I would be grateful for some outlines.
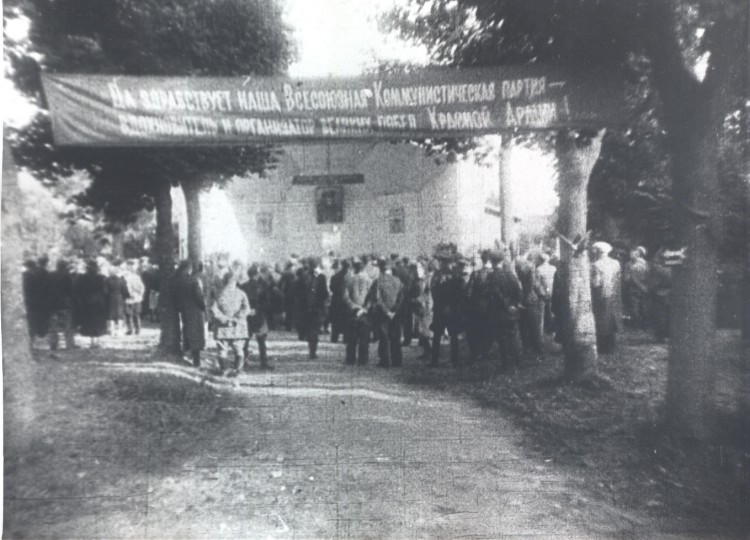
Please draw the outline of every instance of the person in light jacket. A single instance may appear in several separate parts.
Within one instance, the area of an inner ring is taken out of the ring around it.
[[[239,288],[234,271],[230,270],[224,275],[223,286],[211,308],[212,325],[216,342],[219,349],[219,361],[222,374],[229,376],[235,376],[244,368],[244,350],[249,337],[247,322],[247,317],[256,314],[250,307],[247,295]],[[230,351],[234,354],[234,369],[227,369],[226,362]]]

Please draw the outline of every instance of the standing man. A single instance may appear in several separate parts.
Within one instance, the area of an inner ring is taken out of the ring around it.
[[[346,313],[346,307],[344,301],[344,289],[350,266],[348,260],[343,260],[339,263],[338,261],[334,262],[334,268],[340,264],[340,269],[330,278],[330,292],[331,296],[329,316],[331,327],[331,335],[330,339],[331,343],[337,343],[340,335],[344,333],[347,318]]]
[[[322,272],[321,264],[319,259],[312,257],[308,259],[305,269],[300,276],[297,289],[300,296],[300,332],[308,344],[309,360],[317,359],[317,350],[320,332],[325,319],[327,303],[329,296],[326,277]]]
[[[616,336],[621,327],[621,270],[620,263],[609,256],[613,246],[605,242],[596,242],[592,246],[594,261],[591,266],[592,307],[596,326],[597,344],[598,352],[602,354],[614,353],[616,345]]]
[[[363,263],[359,260],[353,260],[354,275],[347,276],[344,286],[343,297],[344,306],[348,319],[345,329],[346,349],[346,355],[345,364],[352,365],[358,362],[360,366],[367,364],[369,359],[369,339],[371,331],[366,302],[371,285],[371,281],[363,271]]]
[[[521,356],[521,344],[519,328],[518,324],[522,299],[522,290],[518,279],[509,266],[504,264],[505,252],[501,250],[495,250],[491,256],[493,270],[490,278],[491,298],[495,307],[494,316],[497,326],[496,334],[501,354],[501,360],[505,369],[514,370],[519,367]]]
[[[249,338],[253,333],[256,339],[261,369],[270,371],[274,368],[268,364],[266,339],[267,340],[268,327],[266,314],[270,303],[270,287],[267,281],[259,276],[258,266],[254,264],[247,270],[248,280],[239,286],[247,297],[250,309],[252,313],[248,314],[246,322],[248,335],[243,352],[245,359],[249,356]]]
[[[516,258],[516,272],[522,288],[522,308],[519,322],[523,346],[526,352],[534,354],[538,359],[544,355],[542,331],[544,311],[544,301],[539,278],[532,260],[533,256],[529,254],[527,258]]]
[[[639,246],[630,252],[630,258],[626,265],[624,270],[623,281],[625,296],[629,319],[635,328],[642,329],[646,329],[648,294],[649,265],[645,258],[646,254],[646,248]]]
[[[58,333],[63,331],[66,348],[71,349],[75,348],[73,318],[73,279],[70,272],[68,262],[62,259],[58,259],[55,272],[49,274],[48,300],[51,312],[51,320],[49,336],[49,345],[51,350],[58,349],[59,338]]]
[[[295,303],[294,286],[296,280],[293,263],[290,261],[286,263],[279,282],[279,287],[282,297],[284,316],[284,327],[287,332],[291,331],[294,327],[294,319],[293,321]]]
[[[174,305],[179,314],[183,341],[183,351],[189,353],[195,367],[200,367],[200,353],[205,347],[205,336],[204,317],[206,310],[204,297],[200,282],[192,273],[192,263],[188,260],[184,260],[179,265],[174,280],[174,284],[172,289]]]
[[[482,267],[472,273],[468,286],[468,297],[469,307],[468,312],[467,339],[470,350],[472,361],[478,361],[484,359],[489,352],[495,339],[495,334],[497,330],[496,307],[493,303],[490,277],[493,271],[493,267],[490,260],[490,250],[483,250],[480,254]]]
[[[401,312],[403,301],[403,286],[400,280],[392,274],[392,263],[386,259],[380,259],[379,264],[379,277],[373,282],[368,297],[368,302],[371,307],[373,324],[378,336],[378,352],[380,360],[377,366],[387,368],[393,366],[399,368],[402,364],[402,353],[400,337],[401,329],[401,322],[399,316]]]
[[[223,286],[211,308],[211,315],[213,319],[214,337],[218,345],[220,368],[223,375],[236,376],[242,369],[244,365],[244,347],[248,339],[247,317],[252,314],[247,297],[239,287],[233,269],[224,274]],[[227,368],[226,361],[230,349],[234,356],[234,364],[233,369]]]
[[[127,335],[139,335],[141,327],[141,310],[145,288],[143,281],[137,271],[137,260],[128,260],[124,277],[128,294],[125,301],[125,316],[127,331]]]
[[[539,284],[540,289],[544,303],[544,315],[542,323],[542,334],[550,334],[554,332],[554,319],[551,308],[555,277],[557,268],[549,262],[550,257],[547,253],[541,252],[537,256],[536,261]]]
[[[464,304],[463,297],[465,291],[461,265],[452,266],[449,258],[445,257],[440,259],[440,267],[433,277],[431,287],[433,302],[433,316],[432,329],[433,333],[430,366],[434,367],[438,365],[442,337],[447,329],[450,339],[450,361],[455,366],[459,365],[459,335],[462,325],[461,321]]]

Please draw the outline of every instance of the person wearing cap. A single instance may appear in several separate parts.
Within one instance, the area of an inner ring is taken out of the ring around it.
[[[609,256],[613,248],[609,243],[599,241],[592,244],[592,252],[594,260],[591,266],[592,309],[596,326],[597,346],[598,352],[602,354],[609,354],[615,352],[617,332],[621,329],[621,270],[620,263]]]
[[[471,356],[470,361],[478,361],[484,358],[490,350],[495,336],[497,325],[495,318],[495,310],[491,303],[490,277],[493,269],[490,259],[491,250],[483,250],[480,254],[482,266],[473,272],[467,286],[468,305],[466,337]]]
[[[361,260],[355,259],[352,263],[354,273],[346,277],[343,293],[343,301],[348,318],[345,331],[346,351],[345,364],[350,365],[358,364],[363,365],[368,364],[369,356],[369,341],[371,329],[367,309],[367,296],[371,286],[371,282],[364,270],[364,266]]]
[[[86,264],[86,271],[74,283],[74,294],[76,301],[77,318],[81,335],[91,338],[90,347],[98,347],[98,338],[107,333],[107,285],[105,277],[100,272],[100,267],[96,260],[89,260]]]
[[[270,371],[274,368],[268,364],[267,345],[268,324],[266,315],[270,297],[270,287],[266,281],[260,277],[257,264],[252,264],[247,271],[248,280],[238,286],[246,295],[250,309],[246,319],[248,338],[244,344],[243,353],[246,361],[250,353],[249,344],[249,338],[254,334],[258,347],[258,353],[261,369]]]
[[[210,310],[213,321],[214,335],[219,351],[219,361],[221,373],[228,376],[236,376],[243,369],[245,356],[244,352],[246,343],[249,338],[247,323],[247,317],[256,313],[251,309],[246,295],[238,285],[234,270],[230,270],[224,276],[222,289],[219,293]],[[234,363],[233,369],[227,368],[226,363],[229,351],[233,351]]]
[[[143,281],[137,271],[137,261],[132,259],[127,262],[124,274],[124,278],[128,294],[125,300],[125,319],[127,330],[127,335],[140,334],[141,324],[141,310],[145,289]]]
[[[322,272],[320,261],[315,258],[309,258],[305,269],[300,276],[297,287],[300,312],[299,331],[308,344],[309,360],[317,359],[317,350],[320,332],[324,322],[329,295],[326,277]]]
[[[392,262],[386,259],[379,259],[378,264],[380,272],[378,278],[374,280],[368,295],[368,304],[370,308],[372,321],[378,338],[379,367],[398,367],[402,366],[401,331],[401,324],[400,317],[403,301],[403,286],[400,280],[392,274]]]
[[[181,326],[183,352],[188,353],[195,367],[200,367],[200,353],[205,347],[205,329],[204,322],[206,311],[205,300],[200,281],[192,273],[193,266],[191,261],[185,259],[179,263],[168,291],[172,297],[173,305],[179,314]]]
[[[646,260],[646,249],[640,246],[630,251],[630,258],[626,264],[623,273],[624,303],[628,317],[634,327],[641,329],[645,329],[647,318],[648,284],[649,264]]]
[[[440,267],[434,275],[430,285],[433,301],[433,316],[432,329],[433,335],[431,347],[431,359],[429,365],[433,368],[439,364],[440,347],[442,338],[447,329],[450,339],[450,361],[456,367],[459,363],[459,335],[463,326],[462,322],[465,290],[461,266],[458,261],[453,268],[449,257],[441,257],[440,262]]]
[[[294,267],[294,263],[290,260],[286,264],[279,280],[279,288],[282,298],[284,317],[284,329],[289,332],[293,330],[294,326],[294,310],[295,302],[294,287],[296,279]]]
[[[509,265],[504,264],[505,251],[497,249],[490,254],[490,258],[493,268],[490,278],[490,298],[492,314],[492,318],[496,325],[495,338],[498,342],[503,367],[508,370],[514,370],[519,366],[521,358],[521,342],[518,322],[520,317],[522,298],[522,290],[519,280]]]
[[[334,267],[338,267],[338,271],[330,277],[330,306],[329,310],[330,332],[331,330],[330,339],[331,343],[337,343],[342,333],[343,335],[346,322],[346,311],[344,301],[344,290],[345,282],[349,274],[349,269],[350,265],[348,260],[337,261],[334,262]]]
[[[514,261],[516,273],[521,285],[523,298],[522,303],[523,308],[520,313],[519,326],[523,347],[526,352],[535,355],[538,359],[544,355],[542,330],[544,313],[544,292],[535,266],[532,262],[535,256],[529,252],[526,257],[519,257]]]

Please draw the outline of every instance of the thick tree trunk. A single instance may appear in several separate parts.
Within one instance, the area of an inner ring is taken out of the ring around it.
[[[564,311],[562,326],[566,378],[577,381],[589,378],[596,374],[597,365],[596,334],[591,302],[589,257],[586,249],[577,249],[564,240],[561,244],[561,280]],[[588,204],[587,189],[591,172],[599,156],[604,131],[599,132],[592,140],[582,145],[571,133],[561,131],[556,138],[556,151],[560,199],[558,230],[561,235],[572,242],[585,241]]]
[[[673,269],[673,282],[671,300],[671,335],[669,356],[666,412],[668,425],[678,435],[701,439],[709,438],[713,418],[714,356],[716,317],[718,258],[720,227],[716,219],[719,194],[717,159],[718,155],[718,140],[707,113],[711,109],[704,103],[695,103],[694,107],[684,111],[683,120],[693,119],[689,126],[681,126],[679,134],[672,135],[674,196],[676,205],[676,237],[680,247],[686,248],[684,261]]]
[[[160,338],[160,348],[163,353],[170,355],[181,354],[181,341],[179,321],[178,315],[174,307],[171,291],[175,262],[174,252],[175,238],[172,222],[172,203],[169,182],[161,182],[156,193],[156,204],[157,220],[156,243],[159,271],[160,294],[158,307],[161,333]]]
[[[21,235],[20,215],[24,211],[20,206],[21,200],[16,171],[9,144],[6,138],[3,151],[1,216],[2,222],[2,258],[1,262],[2,280],[2,349],[4,408],[4,443],[7,456],[19,457],[17,452],[22,452],[29,442],[35,414],[34,408],[35,398],[38,391],[34,374],[35,368],[32,356],[22,286],[21,266],[25,239]]]
[[[665,414],[669,428],[677,436],[707,440],[710,436],[713,418],[714,360],[717,292],[718,250],[722,225],[718,204],[720,192],[718,174],[719,135],[723,129],[732,77],[733,63],[738,59],[741,33],[735,26],[743,14],[730,12],[739,9],[741,4],[726,3],[727,12],[710,27],[704,38],[711,52],[709,67],[702,82],[698,80],[684,61],[680,42],[676,34],[677,21],[675,4],[669,2],[654,2],[648,16],[651,26],[649,50],[653,65],[653,78],[663,106],[663,118],[671,151],[675,210],[675,235],[680,248],[685,248],[685,259],[673,271],[671,330]]]
[[[181,183],[181,187],[184,195],[186,207],[188,235],[187,241],[188,253],[188,257],[194,265],[203,260],[202,247],[202,239],[201,230],[202,222],[200,200],[200,188],[197,182],[186,181]]]

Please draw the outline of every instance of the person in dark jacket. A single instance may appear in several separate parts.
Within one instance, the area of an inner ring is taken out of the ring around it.
[[[417,306],[419,294],[419,280],[416,262],[412,263],[408,257],[404,257],[401,262],[401,269],[400,273],[397,277],[402,280],[404,298],[404,302],[402,310],[402,319],[403,345],[407,346],[411,345],[412,340],[415,336],[415,310]]]
[[[356,259],[353,263],[354,274],[346,277],[343,299],[349,320],[346,327],[346,364],[353,365],[357,362],[361,365],[367,364],[369,359],[370,324],[367,311],[367,296],[371,286],[371,282],[363,270],[363,263]]]
[[[304,270],[298,279],[297,289],[299,305],[299,330],[308,344],[309,359],[317,359],[317,348],[321,329],[325,319],[327,303],[329,295],[326,277],[322,272],[320,261],[310,257]]]
[[[509,266],[503,264],[505,257],[504,251],[498,250],[492,252],[491,259],[493,270],[490,278],[491,300],[495,310],[493,317],[497,324],[496,338],[499,345],[501,356],[501,361],[505,369],[515,370],[519,365],[521,357],[521,343],[518,323],[519,319],[522,300],[522,290],[518,279]]]
[[[44,255],[36,261],[30,260],[24,264],[23,283],[23,290],[29,330],[32,341],[37,337],[43,337],[48,334],[51,314],[48,299],[49,273],[46,267],[48,260]]]
[[[239,286],[248,298],[249,307],[253,313],[247,317],[248,338],[255,334],[261,369],[270,371],[274,368],[268,364],[267,347],[267,335],[269,330],[266,317],[270,302],[270,286],[267,281],[260,276],[257,265],[252,264],[247,271],[248,280]],[[246,360],[250,352],[248,339],[243,352]]]
[[[91,338],[90,344],[91,348],[98,347],[98,338],[107,333],[108,310],[107,301],[108,294],[106,278],[100,273],[98,264],[94,259],[86,264],[86,272],[78,277],[74,284],[74,294],[76,305],[77,318],[80,332],[83,336]]]
[[[345,282],[349,274],[349,261],[344,260],[340,262],[340,269],[330,278],[330,290],[331,298],[329,312],[329,319],[331,323],[331,332],[330,341],[333,343],[338,343],[340,335],[344,333],[347,317],[346,307],[344,301],[344,292]]]
[[[402,366],[401,331],[401,322],[400,317],[403,301],[403,286],[400,280],[392,274],[392,262],[382,258],[379,262],[379,275],[374,281],[368,294],[368,304],[370,308],[370,316],[378,338],[378,353],[380,361],[377,366],[387,368],[392,366],[397,367]]]
[[[204,324],[206,309],[204,296],[199,279],[192,274],[192,263],[188,260],[184,260],[179,265],[172,286],[173,301],[175,308],[179,314],[183,344],[183,351],[189,353],[195,367],[200,367],[200,353],[205,347],[205,328]]]
[[[51,319],[49,335],[49,345],[51,350],[57,350],[59,343],[59,333],[63,332],[66,349],[75,349],[74,335],[75,331],[73,323],[73,281],[68,262],[62,259],[57,261],[56,270],[49,275],[48,299],[51,315]]]
[[[468,307],[466,336],[471,356],[471,361],[478,361],[484,359],[489,352],[494,341],[498,325],[496,319],[496,308],[492,305],[491,282],[490,277],[493,271],[493,267],[490,261],[490,250],[485,250],[480,253],[482,267],[475,270],[472,274],[467,287]]]
[[[544,313],[544,293],[535,267],[531,260],[518,257],[515,262],[515,268],[522,290],[522,309],[520,314],[519,325],[522,344],[525,351],[534,355],[538,358],[544,355],[542,333]]]
[[[292,331],[294,327],[294,318],[295,300],[294,287],[296,278],[292,263],[288,261],[281,275],[278,286],[282,297],[284,317],[284,327],[286,331]]]
[[[123,324],[125,317],[125,301],[129,296],[127,285],[118,267],[113,264],[109,270],[109,275],[106,279],[107,285],[107,301],[109,334],[115,336],[119,335],[123,333]]]
[[[453,267],[449,258],[445,257],[440,259],[440,267],[434,275],[430,286],[433,299],[433,317],[432,328],[433,334],[430,366],[438,366],[441,341],[446,329],[450,338],[450,359],[453,365],[459,365],[459,335],[462,328],[465,288],[461,268]]]

